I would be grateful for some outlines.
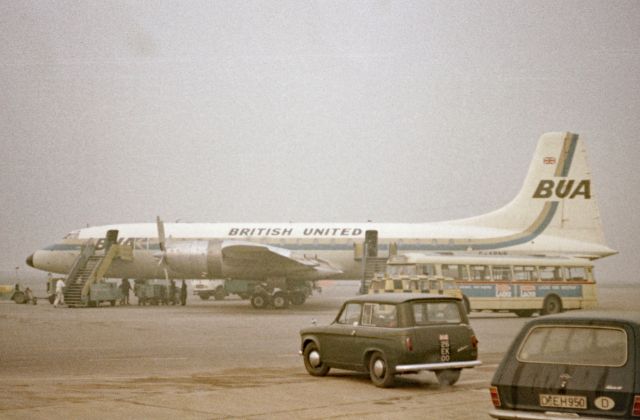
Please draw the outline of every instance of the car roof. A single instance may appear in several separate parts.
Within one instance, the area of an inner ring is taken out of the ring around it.
[[[410,293],[385,293],[383,294],[369,294],[356,297],[347,300],[347,302],[366,302],[383,303],[394,304],[417,300],[444,300],[459,301],[460,299],[456,297],[436,294]]]
[[[588,310],[586,311],[573,311],[555,315],[551,315],[539,317],[531,321],[533,323],[543,323],[548,321],[555,322],[570,321],[583,324],[603,322],[613,322],[634,324],[640,328],[640,311],[615,311],[593,310]]]

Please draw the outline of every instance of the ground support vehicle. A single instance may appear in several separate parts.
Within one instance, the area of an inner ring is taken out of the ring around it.
[[[18,304],[25,304],[30,303],[34,305],[38,304],[37,303],[37,299],[32,293],[30,288],[25,289],[24,291],[20,290],[17,286],[5,285],[0,285],[0,298],[5,299],[12,300]]]
[[[192,280],[193,294],[199,297],[203,300],[207,300],[211,297],[214,297],[215,300],[224,300],[230,293],[225,289],[224,280]]]
[[[640,312],[628,312],[584,311],[536,318],[524,326],[503,358],[491,381],[490,394],[495,409],[488,414],[498,419],[515,419],[544,420],[561,418],[588,419],[621,419],[640,418]]]
[[[456,297],[463,300],[468,314],[470,311],[470,306],[468,298],[464,295],[458,287],[454,279],[440,276],[414,275],[386,275],[374,277],[371,281],[367,292],[371,294],[388,293],[417,293],[438,294]]]
[[[116,302],[122,300],[122,292],[116,283],[106,282],[99,282],[90,284],[88,298],[88,307],[94,307],[98,306],[102,303],[107,302],[112,306],[115,306]]]
[[[264,282],[260,281],[248,280],[228,279],[224,281],[224,289],[227,294],[235,294],[239,296],[243,299],[250,299],[253,307],[257,309],[262,309],[268,307],[272,307],[276,309],[284,309],[291,305],[303,305],[314,289],[319,290],[311,281],[293,284],[284,279],[270,279]]]
[[[166,305],[170,303],[169,289],[167,285],[165,284],[142,282],[136,282],[134,285],[134,293],[138,300],[138,305],[157,305],[164,304]]]
[[[368,372],[374,386],[387,387],[392,385],[396,374],[415,373],[425,370],[434,371],[441,385],[452,385],[456,383],[463,368],[471,368],[482,364],[478,359],[478,341],[471,327],[461,300],[457,298],[438,295],[402,294],[363,295],[345,302],[333,323],[327,326],[317,326],[301,329],[301,352],[306,370],[313,376],[324,376],[333,368]]]

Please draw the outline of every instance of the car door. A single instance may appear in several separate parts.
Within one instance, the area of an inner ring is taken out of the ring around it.
[[[330,327],[322,340],[322,352],[327,363],[333,366],[351,369],[358,365],[358,356],[354,346],[356,340],[357,332],[361,327],[362,303],[350,302],[345,305],[335,322]]]

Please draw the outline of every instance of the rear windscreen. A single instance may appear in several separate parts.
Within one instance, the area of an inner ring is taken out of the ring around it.
[[[617,367],[625,365],[627,358],[627,334],[623,329],[609,327],[573,326],[538,326],[531,329],[520,347],[517,357],[520,362],[576,365]]]
[[[413,313],[416,326],[417,325],[425,325],[437,323],[461,323],[461,317],[459,308],[456,302],[421,302],[419,303],[413,303]]]

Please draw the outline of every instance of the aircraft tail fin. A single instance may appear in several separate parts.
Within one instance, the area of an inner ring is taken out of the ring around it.
[[[509,203],[496,211],[475,217],[461,220],[455,224],[479,226],[490,228],[519,230],[532,239],[544,231],[544,234],[591,244],[606,246],[600,215],[592,185],[591,174],[587,159],[586,147],[577,134],[565,132],[544,133],[540,138],[523,185],[516,197]]]

